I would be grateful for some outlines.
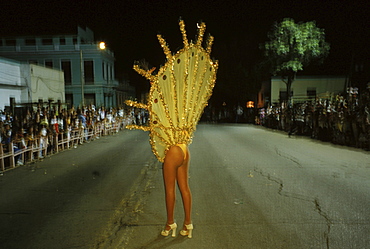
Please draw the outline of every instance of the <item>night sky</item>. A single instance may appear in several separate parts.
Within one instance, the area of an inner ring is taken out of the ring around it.
[[[196,23],[203,20],[207,26],[206,33],[212,34],[215,38],[211,56],[219,60],[218,82],[225,85],[229,79],[238,80],[233,71],[240,65],[246,68],[252,68],[262,59],[262,52],[259,48],[259,44],[267,41],[267,35],[275,21],[280,21],[284,18],[292,18],[296,21],[316,21],[318,27],[325,29],[327,42],[331,44],[330,54],[322,66],[312,66],[301,74],[344,74],[348,72],[352,56],[368,60],[369,56],[370,24],[370,9],[366,0],[338,1],[329,0],[289,1],[248,1],[222,0],[172,1],[168,0],[98,1],[75,0],[69,1],[20,1],[14,0],[0,3],[1,14],[0,19],[0,36],[24,35],[63,34],[76,33],[78,25],[82,27],[88,27],[94,32],[96,40],[104,39],[116,57],[116,76],[120,78],[124,75],[129,78],[131,84],[142,87],[145,81],[133,71],[132,66],[135,60],[145,59],[153,66],[158,67],[165,62],[165,57],[156,37],[156,33],[161,33],[169,44],[171,50],[175,52],[182,44],[182,39],[178,24],[180,16],[185,21],[188,39],[194,39],[196,32]]]

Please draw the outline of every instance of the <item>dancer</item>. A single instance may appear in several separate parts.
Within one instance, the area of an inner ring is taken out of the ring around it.
[[[176,236],[177,225],[174,218],[176,182],[178,184],[182,197],[185,216],[181,235],[191,238],[193,227],[191,216],[192,202],[192,197],[188,181],[190,154],[188,148],[197,124],[210,97],[215,83],[218,63],[210,58],[210,54],[213,41],[213,36],[208,36],[206,48],[201,47],[206,26],[203,22],[198,25],[198,34],[196,42],[188,42],[184,21],[180,20],[179,24],[183,39],[183,48],[173,55],[161,34],[157,36],[166,56],[166,63],[158,71],[156,75],[152,74],[155,69],[149,69],[144,63],[134,65],[134,70],[151,81],[151,86],[147,105],[127,100],[126,104],[139,108],[143,108],[149,111],[149,121],[147,126],[129,125],[129,129],[139,129],[150,132],[150,143],[154,154],[160,162],[163,162],[163,177],[164,181],[167,216],[167,224],[161,234],[166,237],[172,233],[172,237]]]

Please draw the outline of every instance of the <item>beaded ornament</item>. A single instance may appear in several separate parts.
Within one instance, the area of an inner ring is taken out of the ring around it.
[[[180,20],[179,24],[182,35],[184,47],[174,54],[172,54],[166,42],[161,35],[157,35],[157,37],[166,57],[167,61],[159,70],[157,75],[153,75],[153,70],[146,70],[139,67],[139,65],[134,65],[134,70],[149,80],[151,84],[147,105],[131,101],[126,101],[126,105],[147,109],[149,112],[148,126],[128,125],[127,128],[132,129],[139,129],[150,132],[150,143],[154,154],[160,162],[163,162],[167,151],[172,145],[181,144],[190,144],[197,124],[212,93],[216,79],[216,74],[218,67],[218,61],[213,61],[210,57],[210,53],[214,38],[210,35],[207,40],[205,50],[202,46],[203,38],[206,27],[205,23],[198,24],[198,34],[196,42],[188,42],[184,21]]]

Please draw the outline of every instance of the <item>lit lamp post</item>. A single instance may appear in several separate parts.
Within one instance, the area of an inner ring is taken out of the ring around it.
[[[100,42],[99,44],[99,48],[102,50],[104,50],[106,48],[105,43],[106,42]]]
[[[106,48],[106,46],[105,41],[104,43],[103,41],[99,43],[99,49],[101,50],[105,50]],[[103,90],[103,102],[105,106],[106,102],[105,104],[106,101],[104,92],[104,88]],[[104,70],[104,69],[105,68],[101,69]],[[104,63],[103,61],[102,63]],[[103,73],[104,75],[104,72]]]

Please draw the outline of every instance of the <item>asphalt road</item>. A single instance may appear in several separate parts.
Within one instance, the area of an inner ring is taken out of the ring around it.
[[[20,249],[33,248],[37,249],[68,248],[94,248],[116,211],[123,206],[131,193],[132,189],[139,185],[137,181],[141,179],[143,169],[153,160],[145,132],[125,130],[113,136],[102,137],[97,140],[46,158],[42,161],[6,172],[0,178],[0,248],[9,249],[13,248]]]
[[[60,153],[35,164],[4,173],[0,180],[0,248],[181,248],[370,248],[370,152],[324,143],[307,138],[294,136],[290,138],[284,133],[250,125],[210,125],[200,124],[196,132],[193,143],[190,147],[191,155],[190,183],[193,194],[193,216],[194,230],[192,240],[181,236],[164,238],[159,234],[165,223],[165,208],[161,164],[156,161],[150,150],[147,133],[140,131],[124,131],[114,136],[106,137],[71,150]],[[182,226],[183,215],[180,197],[177,201],[176,218],[178,224]]]

